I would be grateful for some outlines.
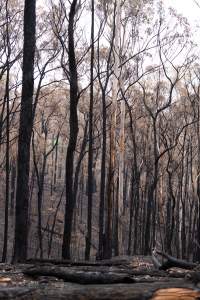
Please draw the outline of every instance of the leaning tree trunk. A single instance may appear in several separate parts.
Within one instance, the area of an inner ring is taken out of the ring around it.
[[[24,15],[24,35],[23,58],[22,92],[21,105],[19,130],[18,147],[18,156],[17,179],[16,204],[15,223],[14,255],[12,259],[16,262],[21,262],[26,260],[27,256],[28,234],[28,214],[29,192],[29,180],[30,158],[30,147],[33,124],[33,111],[32,107],[34,87],[34,65],[35,43],[36,13],[36,0],[25,0]]]

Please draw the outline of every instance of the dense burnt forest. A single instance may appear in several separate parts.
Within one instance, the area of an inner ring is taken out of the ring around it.
[[[176,288],[193,288],[199,281],[198,265],[200,254],[200,106],[199,46],[194,35],[196,29],[184,17],[172,8],[168,8],[164,2],[155,0],[123,1],[71,1],[0,0],[0,173],[0,208],[1,280],[6,287],[2,292],[4,298],[7,288],[17,290],[16,278],[11,276],[16,267],[20,287],[29,277],[28,284],[31,289],[40,282],[29,279],[44,276],[47,283],[50,277],[73,283],[71,288],[76,290],[73,284],[131,284],[131,289],[138,284],[138,292],[135,297],[139,297],[142,282],[147,284],[147,294],[156,290],[160,279],[163,287]],[[172,271],[173,276],[180,279],[171,284],[170,268],[179,268]],[[138,256],[143,264],[148,257],[145,272],[141,271]],[[137,283],[135,268],[139,268],[139,278]],[[179,267],[186,270],[182,279]],[[129,299],[124,290],[122,299]],[[198,291],[193,297],[198,300]],[[97,299],[101,299],[102,295],[97,294]]]

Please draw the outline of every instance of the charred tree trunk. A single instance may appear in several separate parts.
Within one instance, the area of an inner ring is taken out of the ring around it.
[[[131,186],[130,202],[129,217],[129,226],[128,241],[128,245],[127,254],[130,255],[131,255],[132,251],[132,244],[133,228],[133,223],[134,207],[134,170],[132,171]]]
[[[156,210],[155,212],[156,207],[155,198],[155,193],[157,185],[158,179],[158,162],[159,162],[158,158],[157,143],[157,139],[156,118],[154,118],[153,121],[153,137],[154,137],[153,141],[154,145],[153,144],[154,152],[154,160],[153,173],[153,177],[150,182],[147,195],[148,196],[147,203],[147,211],[145,229],[144,242],[145,240],[144,250],[144,254],[146,255],[150,253],[151,253],[151,242],[155,243],[154,242],[154,241],[155,240],[151,241],[151,234],[154,228],[153,227],[155,226],[154,221]],[[154,240],[154,235],[153,238]]]
[[[180,202],[181,206],[180,213],[180,236],[181,254],[181,258],[183,258],[185,257],[186,247],[186,241],[185,222],[185,206],[184,183],[186,176],[185,171],[185,167],[186,145],[186,132],[185,130],[183,141],[182,158],[181,165],[180,184],[179,188],[180,190]]]
[[[57,144],[55,148],[55,157],[54,168],[54,172],[53,187],[54,191],[56,190],[57,176],[58,161],[58,145],[60,144]]]
[[[197,170],[196,187],[197,185],[196,191],[198,203],[197,208],[198,206],[197,213],[197,229],[196,238],[198,245],[200,245],[200,100],[198,96],[197,113],[198,121],[196,127],[197,125],[197,132],[198,150],[198,157],[197,166]],[[200,250],[199,246],[198,246],[196,250],[195,259],[198,261],[200,261]]]
[[[18,148],[17,188],[16,195],[16,209],[14,251],[13,262],[20,262],[25,261],[27,257],[28,235],[28,226],[29,182],[30,151],[30,147],[34,116],[33,115],[33,109],[32,105],[33,101],[34,83],[34,65],[35,43],[36,14],[36,0],[25,0],[24,15],[24,35],[23,58],[22,92],[21,104],[20,121],[19,131]]]
[[[14,212],[14,207],[15,191],[16,175],[16,164],[14,160],[13,159],[11,166],[11,187],[10,202],[10,216],[13,216]]]
[[[88,120],[86,120],[85,128],[84,130],[84,134],[81,147],[80,155],[79,155],[74,176],[74,185],[73,190],[74,188],[74,193],[75,201],[77,201],[77,197],[78,189],[80,188],[83,193],[83,188],[81,189],[81,187],[79,185],[79,177],[81,166],[81,164],[84,158],[86,152],[85,151],[86,145],[87,147],[88,130]],[[82,200],[82,196],[81,194],[81,198]],[[81,183],[80,185],[82,186]]]
[[[73,0],[70,7],[69,19],[68,30],[68,47],[69,69],[70,91],[70,111],[69,124],[70,128],[69,139],[66,158],[66,172],[65,176],[66,190],[65,220],[64,221],[64,231],[62,249],[62,257],[65,259],[70,259],[71,254],[70,249],[72,229],[73,214],[75,205],[74,193],[73,188],[74,166],[74,158],[77,140],[78,132],[78,117],[77,113],[78,97],[78,81],[76,59],[75,55],[74,34],[74,20],[76,13],[77,0]]]
[[[167,203],[167,210],[166,225],[166,229],[165,246],[166,250],[171,256],[172,252],[172,243],[174,234],[175,226],[175,197],[173,192],[172,181],[172,173],[168,170],[167,169],[168,177],[168,185],[169,191]]]
[[[106,105],[105,92],[103,92],[102,95],[102,109],[103,119],[102,138],[102,147],[101,166],[101,175],[100,192],[100,196],[99,215],[99,240],[98,253],[98,257],[99,259],[103,259],[104,247],[104,216],[105,200],[105,196],[106,168],[106,135],[107,137],[106,130],[106,123],[107,125],[106,118]]]
[[[110,152],[109,167],[107,187],[107,207],[105,235],[105,258],[110,258],[112,255],[112,236],[113,228],[112,224],[113,216],[113,211],[117,205],[119,210],[121,207],[121,203],[119,203],[118,195],[115,191],[117,182],[116,173],[117,168],[116,167],[116,150],[117,152],[116,143],[116,137],[117,105],[117,101],[119,86],[119,41],[119,33],[118,33],[120,21],[120,1],[114,1],[114,19],[112,33],[112,46],[114,61],[114,65],[113,69],[114,75],[112,82],[112,101],[111,108],[110,141]],[[118,221],[118,232],[117,239],[118,239],[117,243],[119,243],[119,224],[119,212],[117,213]],[[122,200],[123,205],[123,199],[119,199]],[[117,247],[119,250],[119,245]]]
[[[64,191],[64,188],[63,190],[60,197],[59,201],[56,207],[56,210],[53,218],[53,222],[52,226],[50,230],[51,232],[50,231],[50,236],[48,246],[48,258],[50,257],[52,248],[53,238],[53,237],[55,230],[54,230],[55,228],[57,217],[58,212],[61,204]]]
[[[106,129],[107,123],[107,118],[106,111],[107,113],[106,100],[106,92],[110,78],[113,73],[112,66],[112,56],[114,43],[115,31],[115,26],[114,26],[110,43],[110,46],[107,59],[106,70],[106,76],[102,82],[100,63],[100,48],[99,39],[98,40],[98,50],[97,54],[98,60],[98,74],[97,74],[101,90],[102,96],[102,143],[101,166],[101,170],[100,189],[100,193],[99,216],[99,241],[97,259],[101,259],[105,257],[106,241],[107,243],[105,224],[105,217],[106,215],[104,211],[109,205],[105,205],[105,198],[106,176],[106,158],[107,144],[106,146],[107,134]],[[102,33],[99,31],[99,38]],[[116,10],[116,0],[114,4]],[[115,17],[115,11],[114,14]]]
[[[7,56],[7,60],[6,65],[7,69],[6,78],[5,99],[6,103],[6,192],[5,207],[4,228],[4,242],[3,247],[2,262],[5,262],[7,257],[8,232],[8,226],[9,206],[9,198],[10,176],[10,112],[9,103],[10,99],[9,94],[9,89],[10,69],[10,61],[9,63],[11,51],[10,50],[9,29],[9,17],[8,4],[8,0],[6,2],[6,36],[7,52],[8,50]]]
[[[93,76],[94,55],[94,0],[91,1],[92,10],[91,17],[92,15],[91,22],[91,52],[90,73],[90,98],[89,119],[89,143],[88,164],[88,203],[87,230],[86,241],[85,258],[87,260],[89,260],[90,256],[91,241],[92,235],[92,206],[93,184],[93,80],[94,74]]]

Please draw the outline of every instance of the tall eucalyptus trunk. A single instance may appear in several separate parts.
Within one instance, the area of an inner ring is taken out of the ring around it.
[[[22,262],[26,260],[28,247],[28,223],[29,201],[29,180],[30,158],[30,147],[33,124],[33,104],[34,82],[34,65],[35,47],[36,39],[35,35],[36,27],[36,0],[25,0],[24,13],[24,34],[23,57],[22,82],[22,95],[21,99],[20,122],[19,128],[18,149],[17,174],[16,206],[15,217],[15,228],[14,249],[13,262]]]
[[[62,255],[63,259],[70,259],[71,255],[70,250],[72,230],[73,214],[75,206],[75,200],[73,187],[74,183],[74,159],[76,146],[77,142],[78,132],[78,116],[77,112],[78,98],[78,80],[76,59],[75,54],[74,31],[75,16],[76,14],[77,0],[72,0],[70,7],[68,29],[68,48],[69,70],[70,96],[70,110],[69,125],[70,129],[69,134],[69,139],[67,151],[65,169],[66,199],[65,209],[64,230],[62,248]]]

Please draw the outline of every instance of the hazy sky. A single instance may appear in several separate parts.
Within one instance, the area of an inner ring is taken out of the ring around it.
[[[165,2],[167,6],[169,6],[174,7],[177,11],[177,12],[182,14],[188,18],[190,20],[188,21],[194,22],[197,20],[199,20],[200,22],[200,8],[196,5],[194,0],[166,0],[162,1]],[[199,7],[200,5],[200,0],[196,0],[197,3],[199,3]]]
[[[187,17],[190,22],[191,23],[200,25],[200,0],[163,0],[163,1],[168,7],[170,6],[176,9],[178,13],[180,13]],[[37,0],[37,5],[44,4],[49,1],[45,0]],[[196,2],[198,4],[195,4],[195,3]],[[54,0],[55,2],[57,1],[55,0]],[[198,5],[199,3],[199,8]]]
[[[166,5],[166,6],[170,6],[175,8],[177,11],[190,19],[190,21],[197,19],[199,19],[200,21],[200,0],[164,0],[162,1],[167,4]],[[37,4],[41,4],[46,2],[46,0],[37,0]],[[195,3],[195,1],[198,3],[199,3],[199,9],[198,7]]]

